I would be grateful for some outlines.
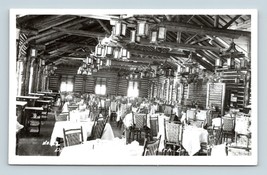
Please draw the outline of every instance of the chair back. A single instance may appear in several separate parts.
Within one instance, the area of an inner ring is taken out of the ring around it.
[[[152,137],[156,137],[157,136],[159,131],[159,127],[158,116],[154,117],[151,117],[150,115],[150,125],[151,133]]]
[[[145,139],[144,146],[144,150],[142,155],[145,156],[153,156],[158,155],[158,151],[161,138],[161,134],[158,139],[154,141],[150,141],[150,142]]]
[[[168,121],[164,119],[164,124],[165,140],[166,142],[177,143],[177,144],[182,142],[182,136],[183,128],[182,124],[171,122],[171,123]]]
[[[55,116],[55,121],[67,121],[69,117],[69,113],[68,112],[64,112],[59,114],[58,115],[56,111],[54,112]]]
[[[91,139],[101,139],[102,135],[103,135],[104,129],[108,120],[108,117],[104,118],[100,118],[96,119],[93,126],[91,135]]]
[[[133,116],[133,122],[136,129],[142,129],[145,125],[146,127],[147,121],[147,114],[141,113],[135,113]]]
[[[223,122],[221,123],[223,123],[222,127],[223,131],[234,131],[234,121],[235,119],[231,117],[222,117]]]
[[[190,121],[194,120],[193,121],[196,119],[195,110],[191,110],[189,108],[186,112],[187,116],[187,120]]]
[[[164,113],[166,116],[170,116],[172,113],[172,106],[168,105],[165,105],[164,112]]]
[[[70,146],[81,144],[83,143],[83,131],[82,126],[81,128],[71,129],[67,129],[63,128],[64,140],[64,145],[65,147]]]

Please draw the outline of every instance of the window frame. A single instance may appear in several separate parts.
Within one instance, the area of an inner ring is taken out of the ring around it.
[[[101,77],[97,77],[95,80],[95,84],[94,88],[95,94],[102,96],[105,96],[107,93],[107,78]],[[104,86],[105,86],[105,91],[103,95],[101,92],[101,87]],[[99,86],[100,84],[100,93],[98,93],[96,89],[98,84]]]
[[[74,92],[74,83],[75,77],[72,75],[62,75],[61,79],[60,80],[60,86],[59,84],[60,88],[59,86],[60,92]],[[68,82],[71,82],[72,86],[72,90],[68,90],[68,86],[67,88]],[[65,81],[66,84],[64,85],[66,86],[64,90],[62,90],[62,83]]]
[[[136,80],[128,80],[127,91],[127,97],[139,97],[140,95],[140,81]],[[137,91],[137,96],[130,96],[129,93],[130,82],[133,82],[133,86],[132,87],[136,86],[134,85],[137,84],[137,88],[138,92]]]

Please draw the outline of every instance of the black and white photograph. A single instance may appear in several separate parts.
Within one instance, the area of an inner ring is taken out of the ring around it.
[[[9,164],[68,165],[257,165],[257,120],[257,11],[252,9],[238,9],[234,10],[214,9],[207,10],[195,9],[145,10],[131,9],[10,9],[10,15],[9,96]]]

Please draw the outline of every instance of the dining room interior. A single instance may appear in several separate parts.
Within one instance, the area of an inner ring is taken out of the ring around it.
[[[256,136],[250,130],[256,116],[252,116],[252,72],[251,68],[252,60],[251,47],[252,31],[250,14],[134,14],[92,14],[17,14],[16,19],[16,64],[16,77],[12,81],[16,82],[16,119],[16,127],[15,156],[53,156],[68,159],[83,157],[93,158],[101,155],[112,156],[241,156],[252,156],[252,137]]]

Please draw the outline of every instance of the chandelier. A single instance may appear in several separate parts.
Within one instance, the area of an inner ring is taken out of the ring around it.
[[[196,81],[198,79],[200,68],[199,69],[199,64],[193,60],[192,53],[191,51],[190,53],[187,60],[183,62],[183,67],[182,65],[178,65],[177,68],[177,75],[181,77],[182,81],[184,81],[189,84]]]
[[[105,66],[105,67],[109,67],[111,64],[111,60],[109,59],[102,60],[101,58],[93,56],[94,55],[92,55],[88,56],[85,60],[84,58],[83,63],[78,69],[77,74],[90,75],[91,75],[95,72],[96,72],[101,69],[101,68]]]
[[[243,59],[245,55],[241,52],[238,51],[235,46],[237,45],[232,41],[229,48],[225,51],[220,54],[220,58],[217,58],[215,61],[215,68],[221,68],[223,67],[223,63],[222,59],[226,59],[226,64],[228,69],[232,69],[236,68],[235,62],[235,58],[240,59],[238,58],[243,58],[240,61],[240,66],[241,68],[245,68],[246,66],[246,61],[247,60]]]
[[[55,74],[55,71],[57,68],[54,63],[52,63],[48,65],[45,65],[44,70],[44,74],[50,76]]]

